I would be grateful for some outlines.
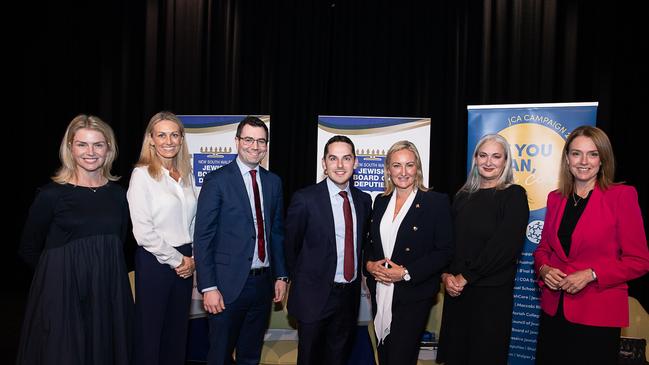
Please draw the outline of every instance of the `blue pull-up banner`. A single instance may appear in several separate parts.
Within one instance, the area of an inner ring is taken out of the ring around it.
[[[538,321],[540,312],[539,293],[535,277],[532,254],[540,240],[545,215],[547,195],[558,187],[558,180],[562,149],[570,132],[580,125],[595,125],[597,107],[596,103],[577,103],[468,106],[468,117],[467,171],[470,169],[473,151],[476,144],[483,135],[496,133],[506,138],[510,143],[515,182],[526,189],[529,201],[530,215],[523,252],[519,259],[514,291],[514,301],[509,360],[509,365],[533,365],[535,361],[536,340],[538,332]]]

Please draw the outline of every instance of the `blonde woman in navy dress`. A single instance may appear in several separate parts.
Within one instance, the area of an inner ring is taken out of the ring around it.
[[[136,314],[135,337],[135,359],[137,364],[184,364],[194,265],[192,254],[192,241],[197,201],[189,155],[184,136],[184,128],[179,118],[171,112],[160,112],[152,117],[146,129],[139,160],[132,174],[127,194],[133,226],[133,232],[139,246],[135,258]]]
[[[128,230],[128,208],[124,189],[115,183],[118,178],[109,172],[118,153],[113,130],[97,116],[78,115],[69,124],[60,146],[59,153],[62,165],[52,178],[53,182],[41,187],[30,209],[24,228],[19,254],[35,271],[27,303],[16,363],[33,365],[46,364],[84,365],[89,364],[130,364],[131,326],[133,314],[133,303],[123,253],[123,243]]]

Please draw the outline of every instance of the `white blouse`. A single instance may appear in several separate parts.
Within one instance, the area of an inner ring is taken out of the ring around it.
[[[397,215],[394,218],[394,213],[396,206],[396,200],[397,192],[394,191],[381,220],[380,225],[380,232],[383,251],[386,258],[391,258],[399,229],[402,222],[414,200],[417,190],[413,189],[412,193],[407,198]],[[392,317],[392,304],[394,292],[394,285],[391,283],[387,285],[377,281],[376,288],[377,312],[374,321],[377,338],[380,344],[389,335]]]
[[[178,267],[182,262],[183,255],[174,248],[192,242],[193,236],[198,194],[194,186],[194,180],[191,174],[189,184],[182,184],[182,178],[177,182],[170,175],[168,170],[162,168],[163,172],[160,180],[156,180],[148,174],[147,166],[140,166],[133,170],[127,194],[134,235],[138,244],[155,256],[159,263],[168,265],[172,268]]]

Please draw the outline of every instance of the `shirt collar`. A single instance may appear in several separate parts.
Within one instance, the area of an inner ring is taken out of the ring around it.
[[[238,166],[241,172],[242,176],[244,176],[252,170],[259,172],[259,165],[258,163],[254,169],[253,169],[248,166],[241,161],[238,155],[237,156],[235,159]]]
[[[348,182],[346,188],[342,190],[330,179],[328,177],[326,178],[327,184],[327,185],[330,197],[332,197],[338,195],[340,191],[346,191],[348,194],[348,196],[351,196],[350,184],[351,180]]]

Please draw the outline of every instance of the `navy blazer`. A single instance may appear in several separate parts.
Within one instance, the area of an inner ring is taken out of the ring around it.
[[[235,161],[205,176],[202,188],[198,200],[194,237],[194,254],[199,292],[208,287],[217,287],[223,296],[225,304],[233,302],[239,295],[249,274],[256,243],[256,227],[242,175],[236,161]],[[282,183],[278,176],[260,167],[259,172],[263,197],[264,221],[270,265],[274,278],[286,276],[283,243],[284,237]]]
[[[290,315],[299,320],[307,322],[318,321],[329,296],[335,276],[337,257],[333,211],[326,180],[305,188],[294,193],[287,214],[285,248],[286,262],[291,280],[291,285],[288,300],[288,310]],[[350,186],[356,216],[357,268],[356,279],[353,283],[356,294],[360,299],[361,265],[361,249],[367,236],[368,223],[371,212],[371,197],[357,188]]]
[[[431,191],[425,192],[418,190],[413,202],[401,223],[397,235],[391,259],[394,262],[407,268],[411,277],[411,281],[400,281],[395,283],[393,300],[410,301],[415,301],[436,296],[440,286],[440,276],[442,271],[452,259],[453,251],[451,208],[448,197],[443,194]],[[381,219],[385,213],[392,195],[384,196],[379,195],[375,199],[370,231],[370,239],[364,251],[364,264],[368,261],[375,261],[385,258],[380,232]],[[376,308],[376,280],[366,272],[368,287],[372,295],[373,308]]]

